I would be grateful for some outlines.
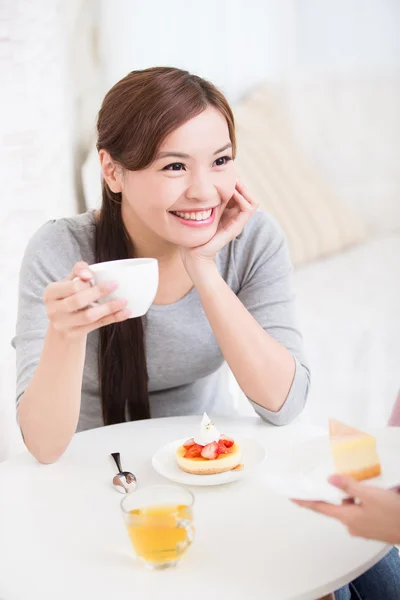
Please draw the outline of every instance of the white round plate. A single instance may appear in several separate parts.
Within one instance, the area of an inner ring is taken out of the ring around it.
[[[195,475],[184,472],[178,466],[175,455],[177,448],[183,444],[188,438],[184,438],[170,443],[157,451],[152,459],[152,465],[157,472],[168,479],[175,482],[187,485],[192,485],[207,486],[224,484],[244,478],[264,461],[266,454],[266,450],[259,442],[253,439],[242,439],[238,442],[241,446],[242,452],[241,462],[245,467],[240,470],[233,470],[218,474],[208,475]]]
[[[340,503],[346,495],[342,491],[329,484],[327,480],[328,476],[334,473],[333,462],[331,456],[328,436],[317,437],[270,454],[268,464],[263,475],[263,481],[266,486],[273,491],[288,498],[307,500],[322,500],[334,503]],[[381,461],[382,471],[380,476],[362,482],[363,485],[371,485],[383,488],[392,488],[400,485],[400,428],[391,427],[370,433],[376,436],[378,453]]]

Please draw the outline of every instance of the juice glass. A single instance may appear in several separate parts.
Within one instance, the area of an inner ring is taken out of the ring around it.
[[[162,485],[156,485],[133,492],[124,497],[121,503],[121,508],[126,527],[136,556],[142,560],[147,568],[154,570],[159,569],[164,569],[175,566],[192,542],[194,533],[193,524],[193,508],[194,498],[191,492],[178,486]]]

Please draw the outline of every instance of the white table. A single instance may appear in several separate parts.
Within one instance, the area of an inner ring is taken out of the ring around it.
[[[54,465],[40,465],[26,452],[0,465],[0,599],[5,600],[114,600],[118,598],[197,600],[224,598],[231,600],[309,600],[337,589],[375,564],[390,549],[383,544],[351,538],[339,523],[297,507],[285,499],[271,494],[262,484],[263,468],[249,478],[228,485],[192,488],[195,494],[195,541],[176,569],[159,572],[149,572],[135,563],[119,507],[122,496],[111,487],[111,480],[115,470],[108,454],[120,451],[124,467],[136,473],[140,487],[165,481],[151,466],[151,456],[164,443],[190,435],[199,420],[191,417],[134,422],[76,434],[64,456]],[[217,419],[218,428],[233,434],[242,426],[244,436],[252,435],[263,442],[270,453],[279,451],[279,446],[322,433],[312,428],[296,423],[283,428],[271,427],[256,418],[246,418],[240,421]]]

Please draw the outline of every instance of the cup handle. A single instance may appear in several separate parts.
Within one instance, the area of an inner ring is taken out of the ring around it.
[[[183,554],[191,544],[193,540],[194,534],[192,522],[186,519],[177,519],[177,527],[180,528],[185,529],[186,533],[186,540],[176,543],[176,550],[178,554]]]

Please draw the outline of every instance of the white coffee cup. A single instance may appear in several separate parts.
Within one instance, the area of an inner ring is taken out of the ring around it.
[[[101,298],[98,302],[102,304],[112,299],[125,299],[128,303],[126,307],[132,311],[130,318],[143,316],[148,310],[153,302],[157,292],[159,279],[158,266],[158,261],[153,258],[136,258],[132,259],[125,259],[98,263],[88,266],[93,274],[93,279],[92,284],[99,285],[97,284],[113,281],[118,284],[118,288],[105,297]]]

